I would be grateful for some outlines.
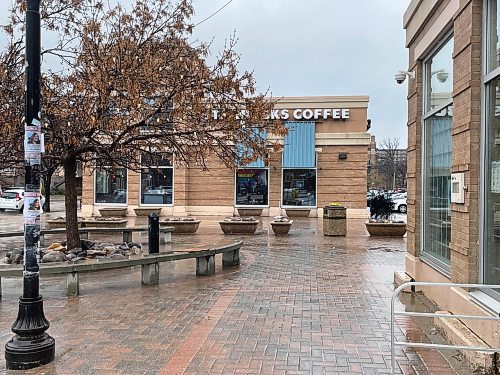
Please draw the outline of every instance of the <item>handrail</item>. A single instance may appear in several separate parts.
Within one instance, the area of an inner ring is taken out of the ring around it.
[[[391,299],[391,373],[395,374],[396,369],[395,350],[395,346],[400,346],[435,349],[456,350],[467,350],[487,352],[500,352],[500,348],[478,347],[463,345],[451,345],[414,342],[403,342],[395,341],[395,315],[415,317],[429,317],[452,318],[487,320],[500,321],[500,316],[479,316],[459,314],[458,315],[448,314],[427,313],[395,311],[394,303],[396,298],[403,289],[413,286],[448,287],[455,287],[481,289],[500,289],[500,285],[473,284],[469,283],[448,283],[418,282],[414,281],[404,283],[394,290]]]

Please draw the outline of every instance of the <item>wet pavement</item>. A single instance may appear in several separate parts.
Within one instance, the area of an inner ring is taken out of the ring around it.
[[[52,364],[23,373],[32,374],[390,374],[390,302],[393,271],[404,269],[405,239],[378,239],[369,237],[361,220],[349,221],[348,237],[325,237],[322,233],[322,220],[295,218],[290,235],[277,237],[270,231],[268,218],[263,218],[256,235],[223,236],[216,219],[201,217],[202,225],[196,235],[173,235],[173,244],[164,246],[163,250],[211,244],[230,239],[243,239],[241,267],[222,269],[220,258],[216,259],[216,275],[208,277],[195,277],[195,259],[161,264],[159,286],[140,286],[140,267],[80,275],[81,296],[69,298],[65,296],[65,277],[42,277],[41,292],[44,297],[45,313],[51,324],[48,333],[56,339],[56,359]],[[460,365],[454,368],[439,352],[430,350],[397,349],[397,374],[471,374]],[[2,279],[3,298],[0,304],[0,344],[2,348],[13,335],[9,328],[17,314],[21,279]],[[397,340],[435,341],[413,318],[402,317],[396,322]],[[0,217],[0,231],[14,225],[14,214]],[[0,358],[0,373],[20,373],[6,370],[3,354]],[[12,242],[2,239],[0,249],[13,246]],[[130,220],[129,225],[145,225],[146,220]],[[397,301],[397,309],[404,310],[410,304]],[[144,235],[134,237],[134,241],[148,243]],[[47,215],[62,215],[56,212]]]

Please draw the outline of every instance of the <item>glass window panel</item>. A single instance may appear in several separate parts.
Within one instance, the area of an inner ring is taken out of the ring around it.
[[[453,37],[443,45],[433,57],[426,61],[425,68],[427,95],[425,99],[426,105],[426,111],[428,111],[442,106],[452,99],[453,83],[453,52],[454,44]]]
[[[157,205],[172,204],[173,200],[173,168],[145,168],[141,170],[141,204],[148,204]]]
[[[448,106],[440,112],[425,120],[425,152],[424,166],[425,170],[424,202],[424,241],[423,252],[437,260],[438,264],[447,268],[450,262],[451,214],[451,189],[452,137],[451,133],[452,125],[452,106]]]
[[[484,284],[500,284],[500,78],[498,78],[487,85],[487,143],[487,160],[486,169],[487,173],[486,188],[485,222],[486,226],[486,243],[484,257]]]
[[[500,44],[499,40],[500,32],[500,16],[499,11],[498,0],[488,0],[488,29],[486,33],[486,38],[487,42],[486,46],[487,66],[487,72],[490,72],[496,68],[500,66]]]
[[[143,166],[155,166],[160,167],[165,166],[165,167],[174,165],[172,164],[173,156],[172,158],[172,153],[143,153],[142,155],[141,162]]]
[[[96,176],[95,181],[95,203],[126,203],[127,195],[127,172],[125,168],[113,168],[98,168],[95,172]]]
[[[236,205],[268,205],[268,169],[246,168],[248,169],[238,169],[236,177]]]
[[[282,202],[283,206],[301,206],[312,207],[316,206],[316,169],[284,169],[283,172],[283,195],[282,193],[283,200]]]

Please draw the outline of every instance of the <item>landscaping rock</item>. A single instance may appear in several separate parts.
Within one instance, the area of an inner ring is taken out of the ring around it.
[[[43,256],[42,261],[42,263],[46,263],[59,262],[66,261],[67,259],[66,255],[62,252],[58,251],[51,251]]]
[[[84,250],[88,250],[93,248],[95,244],[96,243],[88,240],[81,240],[80,243],[82,249]]]
[[[125,243],[119,246],[120,251],[121,250],[128,251],[130,247],[129,246],[127,243]]]

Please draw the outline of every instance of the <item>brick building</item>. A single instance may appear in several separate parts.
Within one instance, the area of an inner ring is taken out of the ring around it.
[[[498,182],[500,161],[500,116],[499,106],[500,76],[499,42],[500,28],[500,0],[412,0],[404,16],[404,27],[406,31],[406,45],[409,50],[408,83],[408,231],[406,272],[417,281],[500,284],[500,243],[498,233],[500,214],[500,191]],[[470,290],[455,288],[423,288],[424,293],[442,309],[457,314],[487,315],[500,313],[500,290]],[[500,347],[500,326],[497,322],[464,320],[467,328],[491,347]]]
[[[347,206],[349,217],[366,217],[367,148],[370,143],[370,135],[367,131],[367,114],[369,98],[365,96],[322,96],[318,97],[287,97],[280,100],[272,113],[283,120],[289,129],[289,135],[279,141],[285,145],[281,153],[271,153],[269,166],[260,161],[243,167],[235,171],[227,168],[216,159],[211,160],[208,171],[203,171],[196,167],[175,167],[175,155],[162,154],[154,164],[143,158],[141,172],[117,168],[83,173],[83,215],[97,214],[100,207],[128,207],[128,215],[134,215],[134,207],[162,207],[161,215],[231,215],[236,212],[236,208],[258,207],[263,209],[263,215],[272,216],[284,213],[283,208],[310,210],[310,217],[322,216],[322,207],[330,202],[341,202]],[[275,139],[272,134],[267,134],[269,140]]]

